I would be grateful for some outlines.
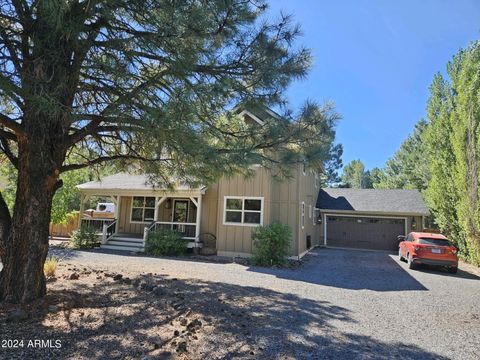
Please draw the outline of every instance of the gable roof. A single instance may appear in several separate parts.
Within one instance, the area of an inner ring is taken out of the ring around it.
[[[396,189],[392,190],[382,189],[363,189],[341,188],[324,188],[320,190],[317,200],[317,208],[324,210],[374,213],[397,214],[428,215],[429,212],[420,192],[417,190],[410,190]]]
[[[169,190],[166,189],[155,187],[148,180],[148,175],[145,174],[139,175],[124,173],[119,173],[104,177],[98,181],[92,181],[78,185],[77,188],[81,190],[138,190],[143,191],[147,190],[151,191],[155,191]],[[175,187],[175,191],[188,191],[192,190],[199,191],[203,191],[205,187],[192,188],[185,184],[177,183]]]

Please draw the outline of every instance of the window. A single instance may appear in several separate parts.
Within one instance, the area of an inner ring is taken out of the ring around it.
[[[317,225],[316,224],[321,222],[321,218],[320,209],[315,207],[313,211],[314,211],[313,220],[313,225]]]
[[[226,196],[224,206],[225,210],[224,215],[224,224],[250,226],[261,225],[263,222],[263,197],[230,197]]]
[[[305,204],[306,203],[302,202],[301,207],[301,228],[304,229],[305,223]]]
[[[312,217],[312,206],[310,203],[309,208],[309,219],[313,218]]]
[[[132,202],[131,221],[134,222],[149,222],[154,220],[155,210],[155,197],[138,197],[136,196],[132,198]]]

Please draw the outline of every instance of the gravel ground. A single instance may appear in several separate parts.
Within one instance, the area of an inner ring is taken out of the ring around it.
[[[163,259],[107,253],[58,250],[51,251],[63,258],[60,272],[67,278],[72,271],[80,271],[80,280],[60,280],[50,284],[48,302],[58,305],[58,311],[51,311],[40,320],[33,319],[17,324],[6,323],[0,314],[0,330],[11,338],[42,336],[63,339],[62,348],[56,350],[36,349],[29,352],[9,351],[6,358],[34,356],[38,358],[140,358],[147,355],[153,358],[216,359],[242,358],[321,359],[480,359],[480,278],[473,267],[464,264],[456,275],[435,269],[410,270],[394,256],[380,252],[327,249],[317,249],[306,256],[303,265],[295,269],[267,269],[232,263],[199,262],[186,259]],[[121,281],[114,281],[108,272],[119,273],[132,279],[136,277],[156,286],[157,291],[138,289]],[[201,322],[192,332],[188,325],[196,321]]]

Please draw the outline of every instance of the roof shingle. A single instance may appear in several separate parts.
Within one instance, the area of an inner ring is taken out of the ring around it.
[[[392,190],[380,189],[363,189],[341,188],[325,188],[320,190],[317,202],[317,208],[328,210],[364,212],[372,213],[401,214],[429,215],[429,212],[420,192],[417,190],[410,190],[396,189]]]

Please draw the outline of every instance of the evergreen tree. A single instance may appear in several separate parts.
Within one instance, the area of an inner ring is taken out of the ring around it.
[[[126,167],[135,162],[140,170],[152,173],[152,183],[168,183],[172,173],[185,182],[209,184],[223,174],[248,173],[249,165],[258,163],[271,167],[276,166],[279,173],[287,175],[290,163],[306,162],[318,167],[318,159],[327,160],[332,152],[332,126],[338,117],[330,107],[307,106],[299,117],[268,118],[262,126],[247,126],[231,108],[238,103],[251,106],[286,104],[282,93],[292,80],[304,77],[311,62],[310,52],[294,43],[300,31],[285,15],[273,23],[262,18],[265,8],[264,2],[214,0],[210,1],[122,0],[72,1],[68,0],[5,0],[0,3],[0,150],[18,171],[14,209],[12,215],[0,195],[0,256],[3,266],[0,276],[0,301],[27,302],[45,295],[46,287],[43,266],[48,250],[48,232],[53,196],[62,186],[61,174],[114,160]]]

